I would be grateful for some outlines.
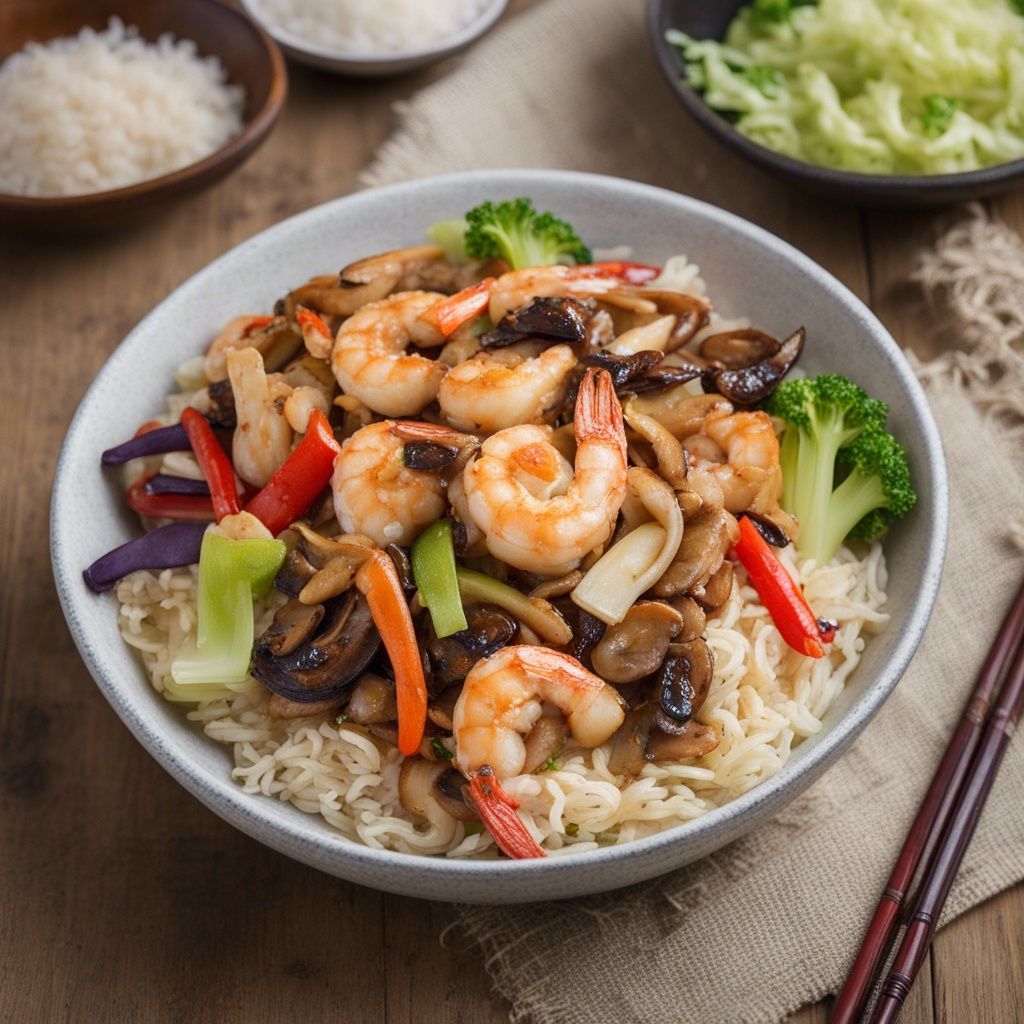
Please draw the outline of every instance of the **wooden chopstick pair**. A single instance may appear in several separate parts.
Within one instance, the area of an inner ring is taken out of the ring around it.
[[[1024,588],[1023,584],[1001,627],[980,674],[974,690],[920,806],[830,1018],[832,1024],[854,1024],[859,1021],[872,992],[879,992],[869,1024],[894,1024],[931,944],[937,921],[976,826],[1008,742],[1024,707]],[[917,890],[903,917],[906,929],[886,977],[878,985],[876,975],[886,960],[909,893]]]

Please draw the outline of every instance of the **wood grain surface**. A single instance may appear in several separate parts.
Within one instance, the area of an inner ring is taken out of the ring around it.
[[[77,403],[103,361],[135,323],[184,279],[230,247],[274,222],[355,187],[358,172],[394,125],[391,106],[446,69],[376,84],[345,80],[292,67],[289,107],[267,145],[242,170],[212,190],[145,221],[85,237],[0,237],[0,337],[4,351],[0,386],[0,653],[0,1020],[7,1022],[165,1022],[261,1024],[281,1021],[410,1024],[488,1024],[508,1019],[508,1008],[490,995],[482,962],[448,927],[452,915],[446,906],[379,894],[318,873],[261,846],[229,827],[177,786],[129,735],[92,684],[63,622],[50,574],[46,512],[58,448]],[[674,187],[736,211],[795,243],[869,301],[901,342],[927,354],[934,350],[902,285],[916,249],[940,231],[946,213],[866,213],[826,204],[773,182],[713,143],[704,142],[681,115],[675,130],[692,133],[708,159],[694,169],[680,168]],[[1010,1024],[1024,1019],[1024,889],[1018,887],[970,913],[940,933],[902,1019],[909,1024]],[[1024,233],[1024,192],[993,203],[1008,222]],[[821,1004],[794,1015],[793,1024],[824,1024],[828,1008]],[[520,0],[509,16],[530,5]]]

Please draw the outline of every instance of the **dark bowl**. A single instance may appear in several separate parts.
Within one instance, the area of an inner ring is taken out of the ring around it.
[[[113,15],[138,28],[143,37],[152,42],[165,32],[196,41],[200,56],[215,55],[226,68],[231,82],[243,86],[246,93],[242,132],[203,159],[172,172],[122,188],[74,196],[30,197],[0,193],[0,227],[49,231],[94,229],[117,225],[147,212],[171,199],[210,186],[247,159],[265,139],[281,109],[287,93],[287,77],[283,57],[271,37],[244,13],[218,0],[149,0],[145,5],[122,0],[35,0],[27,3],[0,6],[0,61],[30,41],[44,42],[57,37],[75,35],[84,25],[102,30]]]
[[[680,51],[665,40],[666,29],[677,28],[698,39],[722,39],[729,24],[747,0],[649,0],[648,25],[653,47],[665,75],[683,106],[706,130],[762,168],[780,178],[830,198],[867,206],[922,206],[975,199],[1009,189],[1024,179],[1024,160],[1018,160],[975,171],[936,175],[877,175],[838,170],[812,164],[779,154],[752,141],[735,129],[729,121],[707,106],[701,95],[686,83],[684,62]]]

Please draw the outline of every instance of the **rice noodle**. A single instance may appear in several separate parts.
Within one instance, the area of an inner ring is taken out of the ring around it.
[[[520,801],[530,833],[553,855],[629,841],[693,819],[743,793],[781,769],[797,743],[822,729],[822,719],[860,659],[865,636],[885,626],[886,568],[881,545],[876,541],[860,557],[844,546],[829,567],[795,562],[792,547],[780,555],[797,574],[816,612],[840,623],[830,654],[821,660],[806,659],[787,648],[739,567],[731,596],[718,617],[708,621],[707,640],[715,656],[714,679],[697,719],[716,728],[723,739],[713,752],[690,762],[646,766],[638,779],[624,784],[608,770],[610,744],[592,751],[567,748],[555,769],[507,780],[502,785]],[[467,834],[462,821],[441,828],[415,822],[398,801],[401,753],[351,724],[311,719],[277,720],[266,715],[266,690],[252,679],[234,699],[201,704],[188,714],[211,738],[233,748],[233,778],[248,793],[274,797],[322,818],[342,835],[372,847],[455,857],[493,857],[498,854],[488,833]],[[196,570],[189,568],[131,574],[117,585],[122,636],[139,652],[155,690],[162,692],[175,654],[196,630]],[[264,629],[281,598],[276,595],[256,608],[257,631]]]

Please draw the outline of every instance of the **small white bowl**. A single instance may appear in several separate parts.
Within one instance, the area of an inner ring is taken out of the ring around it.
[[[58,463],[51,508],[51,551],[58,592],[72,635],[101,692],[148,751],[189,791],[228,822],[280,852],[332,874],[375,888],[427,898],[494,904],[550,900],[608,890],[646,880],[708,855],[779,811],[843,754],[893,690],[920,641],[939,586],[948,518],[947,476],[939,436],[920,385],[889,333],[852,293],[808,257],[759,227],[702,202],[635,182],[575,172],[502,170],[453,174],[364,191],[309,210],[242,243],[182,285],[136,327],[99,372],[72,422]],[[139,661],[118,633],[116,599],[87,590],[81,570],[139,531],[114,480],[100,468],[100,452],[132,435],[138,425],[162,408],[178,364],[201,353],[223,323],[239,313],[266,310],[293,285],[365,255],[419,242],[430,224],[461,213],[479,202],[522,195],[568,219],[593,246],[632,245],[636,259],[656,264],[682,251],[698,262],[716,307],[777,335],[804,324],[809,338],[801,366],[809,372],[844,371],[890,405],[893,430],[906,446],[919,503],[886,539],[890,625],[869,640],[860,663],[826,717],[821,732],[802,741],[780,772],[731,802],[695,820],[633,842],[541,860],[463,860],[412,855],[360,846],[334,831],[323,819],[266,796],[246,794],[231,778],[231,751],[207,737],[153,690]]]
[[[305,39],[290,33],[263,16],[258,0],[241,0],[242,5],[250,16],[260,23],[288,56],[304,64],[337,74],[362,77],[381,77],[404,74],[437,62],[466,48],[490,30],[501,16],[507,6],[508,0],[492,0],[478,17],[456,33],[421,48],[403,52],[372,54],[349,53],[314,44]]]

